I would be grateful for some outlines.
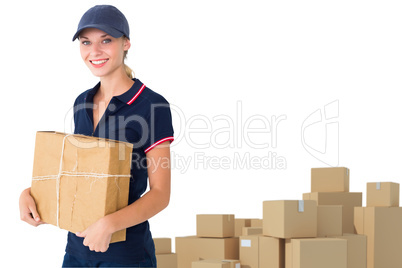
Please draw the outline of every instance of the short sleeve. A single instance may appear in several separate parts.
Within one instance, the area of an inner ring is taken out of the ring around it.
[[[174,133],[173,129],[171,112],[169,103],[165,100],[157,103],[151,103],[149,116],[147,122],[147,128],[148,138],[144,144],[143,149],[146,154],[148,152],[158,145],[166,141],[172,142],[174,139]]]

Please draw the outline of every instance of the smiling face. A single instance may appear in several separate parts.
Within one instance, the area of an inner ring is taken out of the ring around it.
[[[79,36],[81,56],[85,63],[94,75],[98,77],[106,77],[114,75],[117,72],[124,72],[124,52],[130,48],[130,42],[126,37],[114,38],[103,31],[95,28],[89,28],[82,31]]]

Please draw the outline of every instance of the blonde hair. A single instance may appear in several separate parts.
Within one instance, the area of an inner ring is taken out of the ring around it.
[[[127,76],[131,79],[133,79],[135,75],[133,70],[127,65],[124,62],[125,73],[126,71]],[[128,58],[127,57],[128,51],[124,51],[124,59]]]

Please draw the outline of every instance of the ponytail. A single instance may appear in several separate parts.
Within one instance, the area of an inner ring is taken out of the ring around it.
[[[125,64],[124,65],[125,71],[127,75],[130,79],[133,79],[134,75],[133,77],[134,72],[130,67]]]

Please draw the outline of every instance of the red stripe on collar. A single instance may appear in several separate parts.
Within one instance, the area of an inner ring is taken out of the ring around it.
[[[146,87],[144,83],[139,90],[133,97],[130,101],[127,102],[128,105],[131,105],[135,100],[141,93],[144,89]]]

